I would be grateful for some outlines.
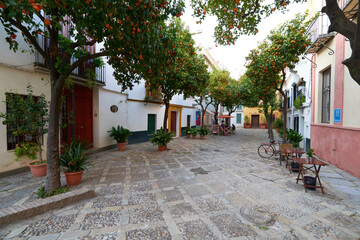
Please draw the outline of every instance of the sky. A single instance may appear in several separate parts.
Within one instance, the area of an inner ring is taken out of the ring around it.
[[[250,50],[256,48],[259,42],[266,38],[270,31],[272,29],[284,22],[284,21],[292,19],[296,13],[302,13],[306,11],[307,7],[307,3],[303,3],[293,4],[289,7],[289,11],[284,14],[277,12],[267,18],[263,19],[259,26],[259,33],[256,35],[246,36],[248,35],[240,36],[235,45],[227,46],[216,46],[213,36],[213,30],[216,25],[216,18],[208,16],[202,24],[196,24],[197,19],[192,17],[193,11],[189,4],[189,0],[186,0],[187,4],[185,12],[181,19],[189,26],[191,33],[199,33],[192,36],[198,45],[200,44],[208,49],[208,50],[220,67],[229,70],[233,78],[238,79],[245,71],[245,57],[249,54]]]

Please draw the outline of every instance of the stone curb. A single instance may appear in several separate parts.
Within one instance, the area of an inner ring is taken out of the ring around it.
[[[84,199],[91,198],[95,196],[95,191],[85,188],[76,189],[62,194],[50,197],[44,199],[40,199],[32,202],[25,203],[18,205],[14,205],[0,210],[0,226],[4,224],[8,224],[12,222],[22,220],[54,209],[63,207],[64,206]]]

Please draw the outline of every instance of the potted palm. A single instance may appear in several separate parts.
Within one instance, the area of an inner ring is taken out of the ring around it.
[[[309,149],[306,153],[307,157],[310,163],[311,162],[313,161],[313,157],[316,155],[313,149],[309,148]]]
[[[301,134],[294,130],[293,129],[289,129],[289,131],[287,133],[287,137],[289,141],[291,141],[294,148],[298,148],[299,147],[299,143],[303,140],[303,136]]]
[[[251,127],[250,120],[249,116],[245,116],[244,119],[244,128],[250,128]]]
[[[209,132],[210,131],[206,128],[201,128],[199,129],[199,133],[201,137],[201,139],[205,140],[203,139],[205,139],[205,134],[206,136]]]
[[[193,139],[196,139],[196,136],[198,132],[198,129],[194,128],[192,128],[191,131],[191,133],[193,137]]]
[[[46,161],[43,160],[42,155],[42,142],[41,140],[44,134],[48,131],[47,127],[48,119],[48,109],[49,105],[45,98],[44,94],[38,97],[33,96],[33,92],[32,88],[29,84],[27,87],[27,96],[22,96],[19,94],[11,93],[7,93],[5,102],[9,110],[5,113],[0,113],[0,118],[4,118],[3,124],[7,126],[9,131],[13,133],[13,135],[25,140],[25,139],[30,137],[32,143],[25,141],[16,145],[15,154],[17,156],[16,160],[24,156],[34,160],[36,159],[36,153],[38,153],[38,159],[29,163],[28,165],[34,177],[39,177],[46,176]]]
[[[86,144],[82,142],[78,139],[77,141],[73,141],[69,144],[63,145],[62,152],[60,156],[60,165],[64,172],[66,180],[68,186],[75,186],[80,184],[84,170],[88,170],[87,167],[92,165],[92,164],[88,157],[86,153],[87,149],[86,148]]]
[[[154,137],[150,139],[150,142],[158,146],[158,150],[161,151],[163,151],[167,149],[167,144],[171,141],[173,136],[174,136],[173,132],[168,132],[162,128],[159,129],[161,130],[154,132],[153,136]]]
[[[117,128],[113,127],[112,128],[109,132],[111,137],[115,139],[113,140],[116,140],[118,148],[120,151],[124,151],[125,150],[128,139],[129,136],[131,135],[130,130],[129,130],[118,125]]]
[[[184,131],[185,135],[186,133],[186,138],[190,138],[191,132],[192,134],[192,129],[189,127],[187,127]]]

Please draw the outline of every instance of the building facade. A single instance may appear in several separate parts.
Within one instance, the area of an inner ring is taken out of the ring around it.
[[[307,151],[310,147],[310,143],[311,107],[311,63],[308,59],[303,59],[297,64],[296,64],[294,69],[290,71],[288,75],[283,89],[287,96],[286,102],[287,104],[287,128],[295,130],[301,134],[304,138],[300,145]]]
[[[351,54],[350,44],[345,37],[340,34],[334,33],[327,33],[326,22],[328,21],[327,17],[320,15],[313,23],[310,27],[310,31],[313,43],[307,51],[308,54],[312,54],[312,60],[316,65],[311,72],[312,83],[311,120],[311,145],[318,157],[330,163],[335,165],[357,177],[360,177],[360,111],[358,104],[360,101],[360,87],[351,77],[347,68],[342,64],[343,60],[349,58]],[[357,21],[356,15],[358,6],[358,1],[338,1],[347,18]],[[317,10],[321,10],[322,5],[319,3],[314,3]]]

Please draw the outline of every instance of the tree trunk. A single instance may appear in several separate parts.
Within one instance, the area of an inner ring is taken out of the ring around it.
[[[164,118],[163,125],[163,129],[166,130],[167,128],[168,114],[170,106],[169,107],[170,103],[169,105],[169,100],[165,100],[164,98],[165,109]]]
[[[218,117],[217,119],[219,112],[218,114],[219,106],[221,104],[218,103],[214,105],[215,109],[215,113],[214,118],[215,116],[215,125],[218,125]]]
[[[39,151],[39,161],[41,165],[43,163],[42,152],[42,147],[40,141],[40,136],[38,135],[36,135],[36,141]]]
[[[201,113],[202,111],[201,122],[201,127],[204,128],[204,121],[206,110],[207,109],[203,109],[205,108],[201,105],[202,110]]]
[[[59,156],[59,127],[60,111],[62,91],[64,86],[64,81],[59,79],[59,75],[54,67],[50,72],[51,86],[51,98],[49,114],[49,124],[48,131],[46,159],[47,159],[47,178],[45,186],[45,190],[47,193],[51,192],[56,189],[61,187],[59,167],[60,167]]]
[[[286,96],[283,90],[280,90],[280,94],[282,95],[284,99],[283,104],[283,134],[282,139],[284,144],[286,142],[286,138],[287,122],[287,101]]]
[[[274,140],[274,136],[272,126],[272,116],[266,113],[264,113],[267,120],[268,126],[268,132],[270,140]]]

